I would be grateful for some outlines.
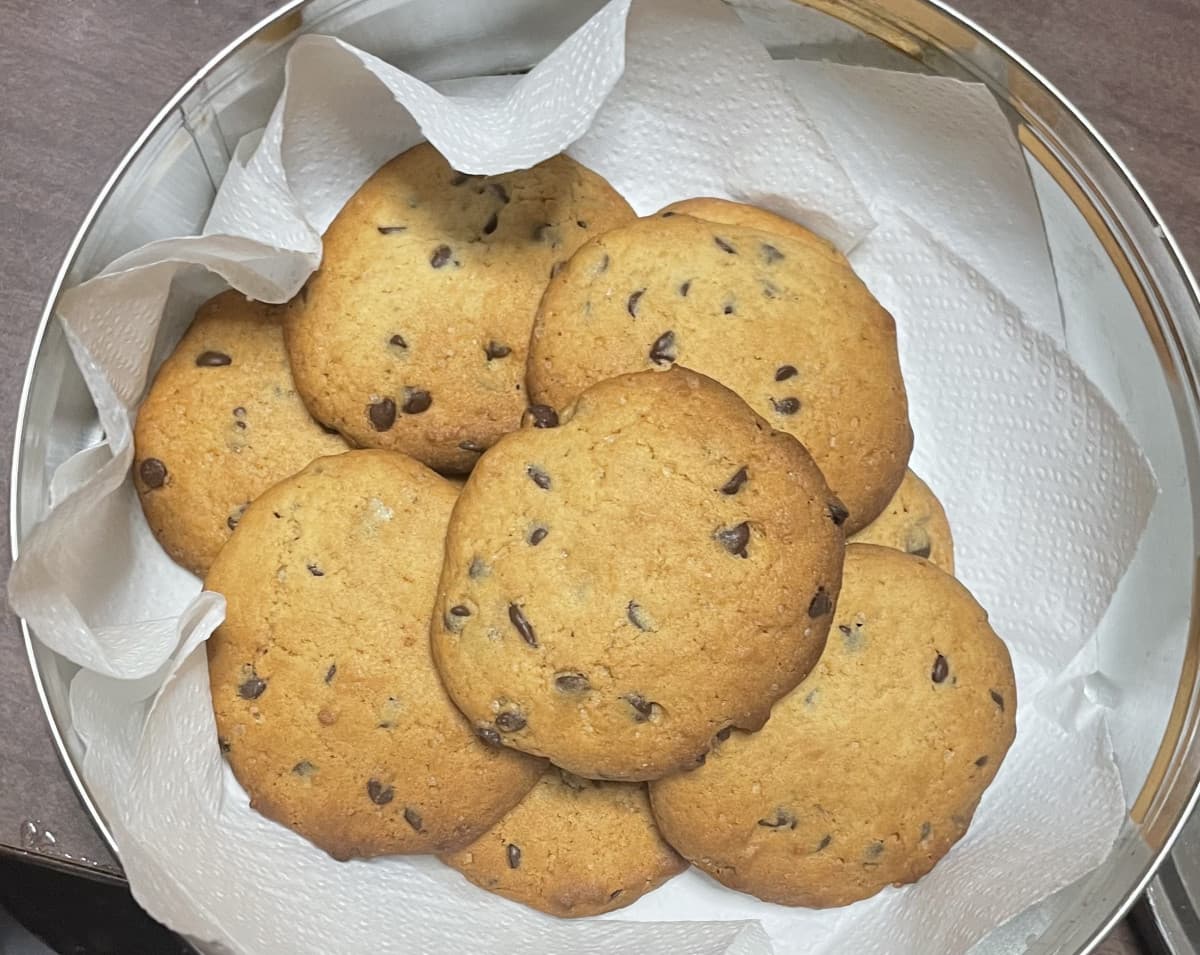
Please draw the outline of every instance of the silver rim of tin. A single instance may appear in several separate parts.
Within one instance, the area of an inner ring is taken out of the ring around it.
[[[1200,361],[1200,329],[1177,325],[1171,303],[1184,302],[1200,315],[1200,290],[1176,243],[1146,193],[1116,153],[1075,106],[1016,52],[940,0],[793,0],[834,16],[938,71],[983,82],[1017,118],[1017,134],[1023,148],[1048,171],[1082,211],[1119,270],[1167,367],[1186,394],[1172,393],[1182,415],[1200,421],[1200,394],[1190,360]],[[1149,864],[1090,934],[1080,953],[1091,952],[1137,900],[1166,857],[1200,796],[1200,740],[1194,739],[1197,720],[1197,669],[1200,664],[1200,632],[1193,618],[1171,718],[1144,787],[1130,814],[1154,850]],[[22,522],[19,490],[30,398],[37,364],[59,295],[95,220],[126,173],[158,131],[216,68],[228,65],[248,43],[289,16],[312,5],[315,0],[289,0],[219,51],[174,93],[132,144],[100,191],[73,238],[51,288],[37,328],[19,402],[10,485],[10,535],[13,560],[18,557]],[[63,767],[84,806],[114,856],[120,855],[116,840],[88,790],[51,706],[30,628],[22,618],[21,629],[37,692]],[[1107,200],[1113,186],[1126,190],[1143,222],[1126,222]],[[1183,430],[1191,479],[1200,484],[1199,435]],[[1071,145],[1089,150],[1109,183],[1096,183],[1094,172],[1076,163]],[[1053,107],[1057,129],[1051,131],[1034,106]],[[1154,279],[1167,275],[1178,287],[1166,290]],[[1149,247],[1157,260],[1148,265],[1141,253]],[[1059,138],[1064,133],[1075,138],[1072,145]]]

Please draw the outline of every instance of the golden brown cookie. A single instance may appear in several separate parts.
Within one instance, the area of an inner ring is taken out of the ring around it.
[[[948,573],[954,573],[953,545],[950,527],[941,503],[925,483],[912,470],[907,470],[900,486],[884,511],[869,525],[854,535],[849,542],[875,544],[894,548],[928,559]]]
[[[786,236],[811,247],[815,254],[840,257],[835,247],[830,243],[804,227],[786,218],[756,206],[713,197],[694,197],[669,204],[655,214],[659,217],[671,217],[675,215],[686,215],[714,223],[744,227]]]
[[[320,456],[334,454],[348,447],[339,435],[327,433],[308,413],[295,391],[284,346],[279,307],[250,301],[233,289],[203,304],[186,334],[160,368],[138,414],[135,429],[134,481],[150,528],[171,558],[202,577],[248,503],[266,488]]]
[[[445,694],[430,657],[428,634],[446,525],[457,494],[448,482],[407,456],[384,451],[355,451],[313,462],[304,471],[273,486],[250,505],[232,538],[215,560],[205,584],[227,598],[226,619],[208,642],[210,680],[219,738],[233,770],[258,812],[296,831],[337,858],[449,851],[474,841],[526,794],[544,769],[543,761],[484,745]]]
[[[847,534],[862,528],[881,512],[901,481],[913,442],[892,319],[855,275],[844,258],[823,242],[676,215],[643,219],[588,241],[549,283],[540,307],[530,347],[528,382],[532,401],[561,409],[586,386],[617,374],[678,363],[715,378],[738,393],[774,427],[792,433],[804,443],[849,511]]]
[[[565,156],[556,156],[528,170],[486,177],[457,174],[431,145],[422,143],[380,168],[348,203],[325,233],[323,264],[291,306],[286,337],[298,388],[314,415],[359,445],[404,451],[441,471],[466,472],[499,435],[516,428],[526,403],[523,377],[533,317],[550,273],[586,239],[633,218],[630,207],[602,178]]]
[[[555,916],[568,917],[595,915],[625,907],[685,869],[688,864],[663,840],[654,823],[645,784],[592,781],[551,766],[525,799],[476,842],[458,852],[441,856],[443,860],[480,887]]]
[[[704,376],[677,368],[610,378],[586,391],[555,427],[530,427],[502,438],[478,463],[454,508],[432,633],[435,660],[451,695],[486,739],[542,756],[583,777],[647,780],[698,762],[724,726],[759,727],[774,701],[804,677],[821,652],[837,595],[842,561],[841,509],[809,455],[792,436],[773,430],[734,393]],[[556,423],[551,412],[540,424]]]
[[[686,857],[726,885],[772,902],[813,907],[839,906],[871,896],[887,885],[914,882],[929,871],[966,831],[982,793],[992,781],[1015,736],[1016,691],[1008,650],[988,625],[986,613],[960,583],[928,561],[889,548],[854,543],[846,548],[844,579],[832,631],[823,656],[808,678],[777,704],[762,731],[752,734],[733,731],[697,770],[651,784],[652,807],[665,838]]]

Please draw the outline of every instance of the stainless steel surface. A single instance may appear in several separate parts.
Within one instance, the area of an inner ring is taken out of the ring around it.
[[[1124,193],[1116,204],[1108,191],[1124,189],[1121,167],[1115,166],[1085,128],[1071,125],[1072,117],[1037,78],[982,37],[916,1],[890,4],[852,4],[864,10],[884,7],[918,27],[925,61],[937,69],[959,73],[980,70],[1019,115],[1023,109],[1053,154],[1067,169],[1086,170],[1085,186],[1103,201],[1104,225],[1117,238],[1116,254],[1127,256],[1134,250],[1146,258],[1130,262],[1135,280],[1155,294],[1148,320],[1159,324],[1167,314],[1183,315],[1190,306],[1186,282],[1171,282],[1172,249],[1155,234],[1156,220],[1136,192]],[[203,215],[205,189],[195,187],[197,168],[218,177],[236,134],[259,123],[276,91],[280,35],[238,49],[235,64],[219,70],[180,99],[180,110],[167,110],[163,125],[130,167],[124,185],[112,194],[111,203],[126,201],[137,192],[137,181],[153,172],[160,186],[171,183],[170,172],[187,178],[194,202],[183,211],[180,224]],[[27,395],[29,412],[45,401],[42,420],[29,423],[25,465],[20,484],[14,469],[14,487],[42,487],[27,465],[42,450],[35,439],[53,422],[60,431],[73,429],[82,443],[90,431],[89,409],[72,365],[54,361],[53,354],[63,351],[52,330],[40,344],[44,361]],[[71,280],[88,275],[110,257],[148,238],[126,205],[120,216],[98,217],[86,241],[78,246],[79,258]],[[486,25],[507,28],[520,37],[538,36],[545,47],[551,27],[563,28],[562,35],[591,9],[590,5],[561,4],[555,9],[563,19],[551,25],[522,18],[522,4],[494,15],[508,22]],[[1058,927],[1068,945],[1075,936],[1095,942],[1130,890],[1125,884],[1114,901],[1092,889],[1091,905],[1102,911],[1100,918],[1088,917],[1085,924]],[[488,62],[491,69],[522,67],[538,57],[537,43],[519,47],[506,59],[498,59],[499,47],[458,46],[456,55],[486,58],[457,61],[461,64]],[[44,680],[46,697],[53,711],[63,713],[61,692],[70,669],[34,650],[37,667]],[[1159,850],[1172,832],[1168,821],[1179,806],[1148,806],[1146,831]],[[23,501],[14,498],[13,544],[41,504],[36,493]],[[1177,339],[1163,335],[1166,359],[1180,363],[1180,351],[1196,347],[1186,331]],[[419,72],[423,65],[417,50],[409,48],[376,51]],[[335,17],[350,15],[354,9],[381,5],[314,3],[307,10]],[[1190,792],[1196,767],[1184,763],[1169,769],[1180,793]],[[1174,382],[1180,409],[1191,417],[1195,412],[1190,380]],[[1153,854],[1130,854],[1130,875],[1142,872],[1153,861]],[[357,43],[386,32],[373,29],[351,37]],[[68,730],[62,740],[70,758],[72,741]],[[36,397],[39,385],[58,400]],[[186,126],[197,133],[195,146]],[[444,60],[452,73],[456,60]]]

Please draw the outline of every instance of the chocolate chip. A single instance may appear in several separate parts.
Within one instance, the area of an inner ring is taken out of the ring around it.
[[[551,486],[551,479],[545,472],[529,464],[526,469],[528,475],[538,487],[548,490]]]
[[[535,632],[523,613],[522,609],[516,604],[509,604],[508,613],[510,621],[521,637],[529,646],[535,648],[539,646]]]
[[[440,245],[431,253],[430,264],[433,268],[438,269],[442,268],[450,262],[452,258],[452,251],[448,245]]]
[[[422,827],[422,819],[419,813],[411,807],[406,807],[403,814],[405,820],[415,832],[420,832]]]
[[[637,317],[638,305],[640,300],[645,292],[645,288],[634,291],[630,294],[627,300],[627,312],[633,317]]]
[[[798,369],[794,366],[785,364],[776,369],[774,376],[775,382],[782,382],[798,375]]]
[[[226,522],[230,531],[236,529],[248,506],[248,503],[243,503],[234,509],[227,518]]]
[[[473,453],[483,453],[485,449],[482,444],[469,440],[464,440],[458,444],[458,448],[461,450]]]
[[[627,606],[627,616],[631,623],[640,630],[644,632],[649,632],[655,629],[651,619],[641,606],[634,601],[630,601]]]
[[[488,565],[479,556],[474,556],[468,569],[468,575],[472,580],[477,580],[487,576],[490,572]]]
[[[865,851],[865,855],[867,859],[875,860],[884,854],[885,849],[885,845],[882,841],[876,840],[869,845]]]
[[[733,731],[733,726],[729,725],[718,731],[715,735],[715,739],[718,741],[723,742],[729,739]]]
[[[736,303],[732,300],[728,300],[723,306],[723,314],[727,316],[733,314],[736,310]]]
[[[218,367],[231,365],[232,361],[231,356],[225,353],[217,351],[206,350],[200,353],[195,360],[195,364],[199,367]]]
[[[590,689],[590,682],[584,674],[573,672],[563,672],[555,675],[554,681],[556,689],[562,692],[569,693],[583,692]]]
[[[654,709],[657,704],[651,701],[647,701],[641,694],[633,693],[624,696],[624,698],[634,710],[634,718],[635,722],[645,722],[651,719]]]
[[[827,504],[826,508],[829,516],[833,523],[837,526],[842,526],[849,516],[848,509],[843,505],[841,501],[835,498]]]
[[[398,348],[405,350],[407,350],[408,346],[406,340],[399,334],[394,334],[389,340],[389,344]]]
[[[259,677],[255,674],[250,674],[238,687],[238,694],[242,699],[249,700],[253,700],[259,698],[267,688],[267,682]]]
[[[386,805],[392,801],[394,797],[394,789],[389,785],[385,785],[376,779],[372,778],[367,783],[367,793],[372,802],[380,806]]]
[[[776,412],[782,415],[792,415],[796,413],[800,410],[801,404],[798,398],[794,397],[788,397],[781,399],[772,398],[771,402]]]
[[[232,411],[233,416],[240,419],[244,418],[246,414],[246,409],[241,406],[236,406]]]
[[[303,777],[311,777],[316,771],[316,767],[310,761],[304,760],[294,765],[291,770],[293,774]]]
[[[527,724],[526,718],[519,711],[513,710],[507,710],[498,714],[495,720],[496,727],[503,732],[517,732],[525,728]]]
[[[488,360],[500,359],[509,356],[512,350],[509,346],[504,345],[495,341],[490,341],[485,348],[485,354]]]
[[[989,694],[994,703],[998,706],[1002,713],[1005,709],[1005,704],[1004,697],[997,691],[993,689],[989,690]]]
[[[796,817],[788,810],[781,808],[777,808],[773,816],[758,820],[757,824],[761,827],[773,829],[795,829],[797,822]]]
[[[485,235],[489,235],[495,232],[498,225],[498,213],[493,213],[489,218],[483,227],[482,232]]]
[[[324,681],[326,684],[330,684],[334,678],[337,672],[337,664],[331,664],[325,674]]]
[[[468,182],[473,177],[467,174],[459,172],[456,172],[454,176],[451,178],[450,183],[453,186],[460,186]]]
[[[400,233],[407,230],[407,226],[403,225],[394,225],[392,226],[377,226],[378,232],[383,235],[390,235]]]
[[[379,432],[387,431],[393,426],[396,415],[396,406],[393,398],[383,397],[368,406],[368,417],[373,428]]]
[[[556,227],[549,223],[545,223],[536,227],[533,231],[532,236],[535,241],[542,242],[548,242],[552,248],[557,248],[561,243]]]
[[[515,844],[507,844],[506,851],[507,862],[510,869],[516,869],[520,866],[521,860],[521,849]]]
[[[665,365],[676,361],[677,354],[675,336],[674,331],[668,330],[658,337],[650,348],[649,355],[650,360],[656,364]]]
[[[509,195],[504,185],[498,182],[490,182],[487,187],[488,191],[503,203],[506,204],[510,201]]]
[[[747,467],[743,466],[719,489],[720,493],[727,495],[732,495],[737,494],[748,479],[748,471]]]
[[[225,753],[229,753],[231,750],[231,745],[228,740],[223,737],[218,737],[218,743],[220,752]]]
[[[687,297],[689,293],[691,285],[691,279],[682,283],[679,287],[679,294],[683,297]]]
[[[828,614],[833,610],[833,602],[823,586],[820,586],[812,599],[808,608],[808,615],[812,618],[818,618]]]
[[[720,237],[714,237],[714,242],[720,249],[728,254],[737,254],[736,249],[726,240]]]
[[[532,530],[528,536],[527,541],[531,546],[536,546],[544,540],[548,533],[548,529],[543,526],[537,526]]]
[[[432,397],[427,390],[413,388],[405,388],[406,397],[401,409],[406,414],[414,415],[422,413],[429,409],[432,403]]]
[[[463,618],[471,616],[471,612],[469,608],[460,604],[461,605],[456,605],[450,608],[450,614],[457,617]]]
[[[819,852],[827,848],[832,842],[832,834],[826,834],[819,843],[816,851]]]
[[[750,537],[750,531],[748,522],[743,522],[732,527],[718,529],[714,535],[717,540],[730,554],[744,558],[748,557],[747,547]]]
[[[475,734],[481,741],[490,746],[497,747],[503,745],[499,734],[493,727],[485,725],[475,726]]]
[[[932,828],[931,823],[927,821],[922,824],[919,836],[919,841],[924,841],[929,838],[932,832]]]
[[[581,219],[577,219],[576,224],[579,228],[587,230],[588,226],[588,221]]]
[[[786,256],[771,244],[763,243],[761,246],[761,250],[764,259],[767,264],[772,264],[781,260]]]
[[[913,527],[908,531],[905,541],[905,551],[910,554],[927,559],[930,555],[932,545],[927,529],[920,527]]]
[[[989,758],[987,755],[984,755],[975,760],[975,765],[981,768],[987,765]]]
[[[310,563],[306,565],[311,576],[320,577],[324,576],[324,572],[316,563]]]
[[[530,424],[535,428],[553,428],[559,425],[559,417],[554,408],[544,404],[535,404],[530,406],[525,410],[522,424]]]
[[[949,673],[948,663],[945,657],[939,653],[936,657],[931,673],[931,678],[933,682],[939,684],[945,681]]]
[[[139,474],[142,481],[149,489],[156,489],[162,487],[165,483],[168,472],[164,463],[156,458],[146,458],[140,463]]]

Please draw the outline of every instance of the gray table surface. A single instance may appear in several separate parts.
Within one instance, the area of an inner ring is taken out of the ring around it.
[[[15,413],[25,364],[45,296],[76,227],[114,165],[167,96],[222,45],[277,5],[265,0],[0,0],[0,211],[0,407],[10,409],[0,416],[0,473],[8,475]],[[958,0],[958,7],[1023,54],[1085,112],[1138,176],[1193,262],[1200,262],[1200,126],[1196,123],[1200,72],[1192,68],[1195,39],[1200,36],[1200,0]],[[59,764],[36,697],[16,619],[4,604],[0,609],[0,849],[22,851],[22,828],[28,820],[55,833],[56,845],[42,851],[68,864],[86,858],[90,870],[117,875],[118,867],[85,816]],[[1111,955],[1139,951],[1126,926],[1101,949]],[[7,537],[7,508],[1,508],[0,529]],[[7,548],[1,548],[0,568],[7,576]]]

